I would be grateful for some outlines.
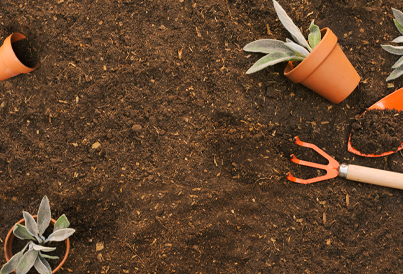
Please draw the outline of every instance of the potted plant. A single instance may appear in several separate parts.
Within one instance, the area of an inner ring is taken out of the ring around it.
[[[34,70],[38,67],[38,58],[35,49],[31,45],[26,36],[20,33],[13,33],[5,39],[4,43],[0,48],[0,81],[13,77],[22,73],[28,73]]]
[[[51,218],[51,214],[48,197],[44,196],[39,207],[37,215],[33,216],[24,211],[23,214],[24,219],[17,222],[7,235],[4,246],[4,250],[7,263],[0,269],[0,274],[7,274],[16,271],[17,274],[26,274],[33,266],[40,274],[48,274],[55,273],[64,263],[68,256],[70,245],[68,238],[76,231],[68,227],[70,224],[67,218],[64,214],[59,217],[57,221]],[[55,250],[57,248],[47,246],[47,243],[65,241],[66,245],[66,249],[64,257],[60,264],[52,271],[51,267],[46,259],[58,259],[58,257],[49,255],[47,253]],[[14,236],[20,239],[29,241],[22,250],[14,255],[12,253],[12,245]],[[51,222],[53,226],[53,231],[47,238],[43,235]]]
[[[272,39],[262,39],[249,43],[243,49],[248,52],[256,52],[265,53],[266,55],[257,61],[246,73],[249,74],[273,65],[286,61],[289,61],[284,71],[284,75],[295,83],[300,83],[332,102],[339,103],[345,99],[356,87],[360,81],[360,77],[343,52],[337,42],[337,38],[329,28],[325,28],[321,30],[312,22],[309,28],[308,42],[301,32],[277,1],[273,0],[273,4],[277,14],[282,24],[290,32],[295,42],[287,38],[286,42]]]
[[[395,79],[399,77],[403,74],[403,57],[402,57],[398,59],[398,60],[392,67],[392,69],[394,69],[391,74],[387,77],[386,81],[389,81]],[[403,34],[403,13],[400,11],[396,9],[392,8],[393,13],[395,18],[394,17],[394,22],[396,27],[401,34]],[[386,51],[392,54],[399,55],[403,55],[403,46],[381,45],[382,48]],[[392,41],[394,43],[403,43],[403,36],[399,36]]]

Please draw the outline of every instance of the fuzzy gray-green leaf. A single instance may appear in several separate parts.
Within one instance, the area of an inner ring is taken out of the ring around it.
[[[59,229],[68,228],[70,224],[70,223],[67,218],[65,214],[63,214],[63,215],[59,217],[54,226],[53,232],[59,230]]]
[[[23,255],[23,251],[21,251],[17,253],[1,268],[0,273],[1,274],[8,274],[14,271],[17,267],[18,263],[20,259]]]
[[[287,14],[285,11],[277,1],[273,0],[273,4],[279,19],[285,28],[289,31],[292,36],[298,43],[306,48],[310,51],[312,51],[312,50],[308,43],[301,32],[299,28],[294,24],[292,20]]]
[[[396,43],[403,43],[403,36],[400,36],[396,38],[391,42]]]
[[[63,241],[72,235],[75,231],[74,229],[70,228],[64,228],[56,231],[49,235],[50,236],[46,239],[45,244],[46,242],[59,241]]]
[[[403,57],[400,57],[396,63],[392,66],[393,69],[397,68],[401,66],[403,66]]]
[[[49,226],[51,218],[51,212],[48,198],[46,197],[48,196],[44,196],[39,207],[38,213],[37,216],[37,221],[38,231],[39,235],[42,235],[45,231],[48,226]]]
[[[269,54],[275,52],[293,53],[292,52],[288,47],[286,47],[284,42],[282,41],[271,39],[261,39],[252,42],[246,45],[243,49],[244,51],[251,52],[259,52]]]
[[[382,48],[386,51],[392,54],[399,55],[403,55],[403,46],[397,46],[385,45],[381,45]]]
[[[396,27],[401,34],[403,34],[403,27],[400,23],[399,25],[398,21],[395,19],[393,20]]]
[[[23,211],[23,216],[25,220],[25,226],[28,232],[33,236],[37,238],[38,236],[38,229],[37,224],[32,216],[27,212]]]
[[[309,54],[309,52],[303,47],[292,41],[288,39],[287,38],[287,43],[285,43],[286,46],[290,48],[294,53],[295,51],[295,55],[303,57],[307,57]]]
[[[13,234],[18,238],[24,240],[35,240],[35,239],[28,231],[25,226],[24,226],[20,224],[16,223],[13,230]]]
[[[33,245],[33,249],[38,251],[49,252],[53,251],[57,248],[55,247],[50,247],[34,244]]]
[[[52,270],[49,263],[43,258],[41,256],[37,256],[36,260],[34,264],[35,269],[41,274],[51,274],[52,272]]]
[[[34,250],[35,249],[30,249],[21,257],[17,265],[16,270],[16,274],[24,274],[28,272],[32,267],[33,266],[38,255],[38,251]]]
[[[265,56],[259,59],[246,73],[246,74],[250,74],[256,72],[265,68],[269,66],[274,65],[281,62],[292,60],[301,60],[301,62],[304,58],[303,57],[299,57],[294,54],[274,53]]]
[[[314,24],[314,20],[312,20],[309,30],[310,32],[308,36],[308,40],[311,47],[313,49],[318,45],[321,40],[321,35],[320,30],[318,26]]]
[[[42,253],[40,253],[39,256],[43,257],[41,258],[50,259],[59,259],[59,257],[57,256],[53,256]]]
[[[399,10],[392,8],[392,11],[395,18],[400,25],[403,26],[403,13]]]
[[[387,81],[393,80],[401,76],[402,74],[403,76],[403,66],[402,66],[400,67],[399,67],[392,71],[392,72],[386,80]]]

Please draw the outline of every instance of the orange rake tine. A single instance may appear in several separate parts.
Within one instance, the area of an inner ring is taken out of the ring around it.
[[[337,177],[339,174],[339,170],[340,164],[329,155],[315,145],[310,143],[302,142],[297,135],[294,139],[296,144],[305,147],[313,149],[323,157],[328,160],[329,163],[326,165],[319,164],[302,160],[297,159],[293,153],[290,157],[292,162],[297,164],[311,167],[321,169],[326,171],[326,175],[321,176],[309,179],[302,179],[292,176],[290,172],[287,173],[287,179],[294,182],[304,184],[308,184],[333,178]]]

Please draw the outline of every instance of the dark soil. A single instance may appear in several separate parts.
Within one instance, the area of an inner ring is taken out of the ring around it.
[[[26,66],[32,68],[36,66],[38,64],[39,60],[38,54],[36,49],[32,46],[30,42],[27,38],[24,38],[12,43],[12,47],[14,51],[15,54],[20,61],[22,63]]]
[[[353,148],[365,154],[373,154],[378,155],[385,152],[396,151],[403,142],[403,112],[392,109],[381,110],[375,109],[367,111],[352,124],[351,143]]]
[[[397,57],[382,50],[380,44],[388,44],[400,34],[393,24],[392,7],[403,10],[402,1],[392,0],[377,1],[349,0],[279,1],[306,36],[312,18],[321,28],[329,27],[339,39],[339,44],[362,78],[356,90],[340,104],[332,104],[301,85],[292,83],[283,76],[284,63],[251,75],[244,74],[261,55],[242,52],[242,47],[253,40],[264,38],[286,39],[291,37],[278,20],[271,1],[265,0],[183,0],[47,1],[4,0],[2,4],[0,31],[1,41],[14,32],[22,32],[39,46],[40,66],[35,71],[0,82],[0,243],[24,210],[35,214],[44,194],[50,198],[53,219],[66,214],[76,232],[71,238],[72,250],[60,273],[383,273],[401,273],[403,266],[403,191],[350,181],[339,177],[310,185],[300,185],[286,180],[285,175],[289,170],[295,176],[305,178],[318,176],[317,170],[293,164],[288,157],[293,153],[300,159],[326,162],[309,149],[299,147],[291,140],[297,134],[302,141],[313,143],[341,162],[403,173],[403,157],[401,152],[378,158],[359,157],[347,151],[348,138],[354,122],[369,106],[402,86],[403,77],[386,84],[386,80]]]

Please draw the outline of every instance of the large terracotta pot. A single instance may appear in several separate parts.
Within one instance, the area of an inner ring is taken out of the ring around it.
[[[0,48],[0,81],[13,77],[22,73],[28,73],[34,70],[38,67],[38,64],[33,67],[28,67],[23,64],[18,58],[15,53],[12,47],[12,43],[20,40],[26,38],[26,36],[20,33],[13,33],[5,39],[3,44]]]
[[[360,81],[360,77],[341,49],[337,41],[338,40],[334,33],[328,28],[321,29],[322,40],[304,60],[295,67],[293,67],[293,63],[290,61],[284,71],[285,76],[295,83],[300,83],[327,99],[333,103],[339,103],[349,96],[356,87]]]
[[[12,244],[15,237],[13,233],[14,226],[13,226],[8,233],[5,240],[4,245],[4,250],[5,258],[7,262],[11,259],[13,255],[12,250]],[[60,263],[56,268],[52,270],[52,274],[58,271],[66,261],[67,260],[70,249],[70,242],[68,237],[65,241],[66,248],[64,257]],[[16,223],[19,223],[17,224],[25,225],[25,221],[26,220],[22,219]],[[56,220],[52,219],[51,218],[51,223],[53,226],[56,222]],[[33,219],[37,220],[37,216],[35,214]]]

